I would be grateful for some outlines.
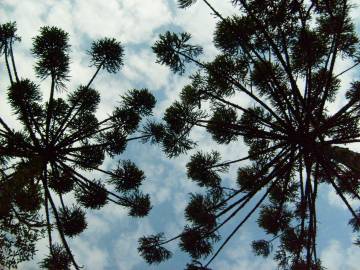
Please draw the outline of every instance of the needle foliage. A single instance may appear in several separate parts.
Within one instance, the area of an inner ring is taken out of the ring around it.
[[[16,34],[16,23],[11,22],[0,25],[0,51],[9,80],[7,91],[7,99],[18,121],[17,126],[0,116],[0,265],[8,267],[16,267],[18,263],[31,259],[35,253],[35,243],[42,237],[47,237],[49,242],[49,255],[40,264],[41,268],[56,270],[79,268],[67,239],[75,237],[87,228],[86,209],[100,209],[109,202],[129,209],[129,215],[135,217],[147,216],[151,207],[149,195],[141,192],[140,187],[145,178],[144,172],[129,160],[120,161],[114,169],[105,170],[101,168],[106,157],[115,158],[123,152],[129,142],[151,137],[152,133],[138,134],[141,119],[151,114],[156,101],[153,95],[146,89],[133,89],[120,96],[119,106],[115,108],[106,119],[99,120],[96,114],[100,101],[100,92],[94,88],[94,80],[102,70],[112,73],[118,72],[123,65],[124,50],[120,42],[112,38],[104,38],[93,42],[88,52],[91,65],[95,69],[94,74],[85,85],[80,85],[75,89],[67,89],[67,83],[70,79],[70,47],[68,34],[60,28],[46,26],[41,28],[38,35],[34,37],[31,51],[36,60],[34,69],[38,79],[51,81],[49,95],[45,97],[38,83],[18,74],[13,47],[20,39]],[[76,205],[69,205],[64,197],[70,194],[76,201]],[[99,179],[88,178],[96,172],[103,176]]]
[[[148,128],[162,128],[161,136],[157,141],[170,158],[185,153],[196,146],[190,134],[194,127],[204,128],[218,144],[232,144],[242,140],[248,148],[248,154],[239,151],[239,159],[222,161],[219,153],[199,151],[191,156],[187,169],[188,177],[205,190],[202,194],[191,194],[185,213],[187,224],[178,236],[168,239],[163,235],[153,245],[154,252],[174,240],[180,240],[179,246],[192,257],[193,262],[187,265],[187,269],[207,269],[213,261],[246,222],[253,216],[257,215],[256,222],[264,231],[264,238],[251,243],[254,253],[266,257],[272,255],[281,269],[322,269],[317,250],[317,235],[320,228],[318,218],[318,195],[320,185],[327,185],[333,188],[353,216],[349,223],[357,233],[360,226],[358,211],[351,206],[349,199],[359,200],[360,154],[343,147],[359,142],[360,82],[354,81],[349,85],[342,83],[342,75],[359,65],[359,42],[350,14],[352,3],[347,0],[284,1],[280,0],[232,0],[234,15],[226,17],[221,14],[208,1],[186,1],[178,0],[179,8],[189,8],[197,2],[207,5],[217,20],[213,41],[219,53],[212,59],[206,60],[198,57],[202,51],[201,47],[191,44],[190,34],[168,32],[160,36],[153,47],[159,63],[167,65],[176,73],[184,73],[186,63],[193,63],[199,68],[190,78],[190,83],[182,89],[179,99],[166,110],[163,123],[155,124]],[[225,187],[222,180],[229,166],[239,166],[235,187]],[[144,250],[143,243],[149,243],[142,238],[139,249],[144,258],[150,263],[159,262],[159,255],[154,261],[145,251],[152,252],[148,244]],[[342,99],[340,109],[329,110],[336,98]],[[340,60],[345,60],[350,65],[341,70]],[[162,249],[162,260],[169,259],[168,254]],[[221,230],[227,226],[228,235],[224,235]],[[247,107],[243,101],[245,97],[250,101]]]

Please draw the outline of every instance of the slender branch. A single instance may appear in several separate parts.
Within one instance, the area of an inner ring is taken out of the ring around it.
[[[111,144],[109,143],[111,142],[107,142],[107,143],[98,144],[90,145],[81,146],[79,147],[67,148],[65,152],[65,153],[69,154],[68,153],[77,151],[88,148],[105,147]],[[151,135],[143,135],[141,136],[134,137],[130,138],[128,138],[124,141],[128,142],[130,141],[137,140],[147,138],[153,136]],[[73,141],[72,143],[74,143]]]
[[[222,127],[227,130],[227,132],[235,135],[246,136],[250,137],[249,134],[251,134],[251,137],[254,138],[275,139],[287,139],[287,136],[279,134],[273,131],[267,131],[263,129],[257,128],[253,128],[246,125],[227,123]],[[214,123],[214,121],[208,120],[198,120],[198,121],[193,124],[196,125],[207,128],[207,126],[201,125],[200,126],[197,122],[200,122],[209,124]]]
[[[72,172],[76,177],[76,178],[80,180],[81,179],[90,185],[90,187],[97,186],[93,182],[88,179],[74,170],[63,162],[61,161],[57,161],[62,165],[60,166],[64,167]],[[131,202],[124,197],[121,197],[105,188],[104,189],[108,194],[113,196],[120,201],[117,201],[119,202],[113,201],[114,202],[122,206],[128,206],[132,204]],[[111,199],[109,198],[108,198],[109,200]],[[121,204],[122,203],[124,204]]]
[[[226,80],[233,85],[237,87],[246,94],[257,102],[263,107],[272,115],[276,118],[278,122],[284,124],[284,121],[266,104],[243,86],[241,84],[231,77],[224,77],[225,81]],[[174,52],[179,54],[180,55],[193,62],[203,69],[210,70],[208,66],[185,54],[183,52],[174,50]],[[206,91],[204,91],[204,93],[216,99],[221,99],[217,97],[215,98],[214,95],[213,95]],[[217,70],[215,70],[211,69],[211,71],[217,72]]]
[[[13,134],[13,132],[3,120],[0,115],[0,124],[11,134]]]
[[[344,1],[344,3],[342,11],[342,17],[341,24],[339,28],[339,30],[334,37],[334,46],[332,56],[332,58],[329,70],[329,74],[327,78],[325,89],[324,93],[321,100],[319,113],[320,112],[322,112],[325,105],[326,100],[328,96],[331,84],[333,72],[338,51],[339,41],[345,21],[346,12],[347,8],[347,1]]]
[[[265,172],[276,163],[278,163],[282,164],[283,163],[279,160],[286,155],[289,151],[285,148],[279,153],[268,163],[255,175],[256,178],[261,177],[264,172]],[[257,189],[253,191],[248,194],[252,195],[252,196],[256,194],[259,190],[269,183],[274,176],[273,176],[276,171],[277,173],[277,168],[274,168],[272,172],[264,179],[263,183],[256,188]],[[220,216],[232,209],[233,207],[242,202],[244,197],[247,197],[245,196],[234,203],[229,206],[224,210],[216,216]],[[218,208],[223,205],[228,201],[244,190],[239,190],[230,196],[226,199],[215,206],[214,208]],[[290,156],[286,156],[284,159],[285,160]]]
[[[240,223],[236,227],[225,240],[215,253],[207,263],[205,266],[206,267],[213,261],[224,247],[229,241],[232,237],[240,228],[251,216],[255,211],[261,204],[265,199],[271,190],[273,186],[274,185],[272,185],[252,209]]]
[[[261,198],[248,214],[245,217],[230,234],[218,249],[216,252],[207,263],[205,266],[206,267],[213,261],[228,242],[233,236],[240,228],[251,216],[261,204],[265,199],[272,189],[276,183],[276,179],[267,190]],[[292,166],[293,162],[299,155],[299,154],[295,157],[293,156],[290,161],[281,168],[281,171],[285,171],[288,167]],[[268,182],[269,183],[273,178],[272,176]],[[275,174],[274,177],[276,176]]]
[[[271,128],[281,131],[285,131],[285,129],[284,128],[273,123],[263,118],[252,111],[244,108],[240,106],[215,95],[211,93],[206,91],[202,91],[204,94],[221,102],[225,104],[250,114],[261,121],[262,123]]]
[[[109,172],[111,171],[106,171],[96,167],[92,166],[87,166],[85,167],[93,170],[96,170],[103,173],[108,175],[111,176],[117,177],[117,175],[113,173]],[[73,159],[72,159],[65,157],[64,158],[64,159],[71,162],[75,164],[79,163],[79,162]]]
[[[65,117],[64,118],[56,132],[51,142],[53,144],[55,144],[59,137],[61,137],[61,136],[66,129],[69,124],[72,120],[78,113],[81,110],[82,106],[82,104],[75,113],[73,117],[69,120],[70,117],[73,112],[76,108],[76,107],[81,100],[84,93],[83,91],[82,94],[80,94],[74,102],[72,106]],[[94,74],[86,86],[85,89],[88,89],[93,82],[103,65],[105,60],[97,67],[97,68]]]
[[[52,75],[51,80],[51,86],[49,99],[48,104],[46,122],[46,129],[45,133],[46,139],[46,144],[48,144],[49,138],[50,133],[49,135],[50,122],[52,117],[53,109],[53,104],[55,85],[55,75]]]
[[[324,158],[321,158],[321,163],[324,168],[326,168],[326,172],[328,175],[329,180],[332,186],[333,186],[337,193],[345,204],[355,219],[356,220],[359,222],[360,222],[360,220],[356,213],[351,206],[345,197],[340,189],[335,183],[328,171],[332,171],[336,176],[340,178],[337,172],[334,170],[332,168],[329,164],[330,162],[325,160]]]
[[[213,11],[216,16],[223,20],[224,20],[223,16],[206,0],[203,0],[204,3]]]
[[[254,158],[259,156],[260,155],[268,152],[271,151],[275,150],[280,147],[285,145],[285,143],[280,143],[261,151],[259,151],[251,155],[246,156],[246,157],[235,160],[222,163],[214,165],[209,168],[213,168],[225,166],[235,163],[247,160],[248,159]]]
[[[54,202],[53,201],[47,186],[46,180],[46,176],[45,179],[45,181],[43,181],[44,187],[45,192],[46,192],[53,212],[56,220],[57,226],[60,236],[61,239],[65,249],[67,252],[76,270],[80,270],[80,268],[77,264],[75,260],[71,250],[68,244],[63,231],[59,216]],[[45,176],[47,175],[45,172]]]
[[[30,228],[35,228],[33,227],[38,228],[44,227],[47,225],[45,224],[40,222],[36,222],[33,220],[28,221],[27,219],[22,217],[16,210],[13,206],[12,209],[17,219],[22,223],[23,223]],[[35,223],[30,223],[33,222]]]
[[[247,4],[245,0],[239,0],[242,4],[246,11],[251,17],[258,25],[258,29],[262,32],[272,49],[274,50],[275,54],[283,67],[288,76],[290,80],[290,83],[295,94],[298,98],[300,102],[304,105],[304,101],[299,89],[293,76],[292,72],[291,67],[287,65],[280,52],[278,47],[277,46],[274,41],[266,30],[266,28],[256,16],[252,13]]]
[[[95,131],[86,134],[87,131],[89,131],[95,127],[84,128],[86,129],[82,131],[79,131],[81,130],[75,132],[67,137],[56,146],[59,148],[70,145],[78,141],[81,141],[82,139],[89,138],[92,136],[93,136],[98,133],[114,128],[115,125],[111,125],[113,126],[108,126],[100,129],[96,129]],[[96,124],[98,125],[94,128],[99,128],[100,126],[100,124]]]
[[[52,242],[51,227],[49,211],[48,204],[48,199],[46,191],[44,195],[45,197],[45,209],[47,224],[47,229],[49,244],[50,252],[52,256],[53,254],[53,246]]]
[[[17,82],[19,82],[19,78],[17,73],[16,64],[15,66],[15,61],[13,53],[12,44],[13,43],[11,38],[10,43],[10,53],[12,64],[15,77]]]
[[[346,69],[334,76],[336,77],[333,78],[336,78],[342,75],[347,72],[356,67],[360,64],[360,61],[358,61],[358,62]]]
[[[314,133],[316,134],[320,134],[326,130],[330,127],[334,125],[338,119],[343,114],[356,103],[358,102],[358,100],[353,98],[354,99],[349,100],[347,104],[346,104],[333,115],[325,121],[323,125],[319,125],[319,127],[317,128],[315,128]]]
[[[11,72],[9,63],[8,58],[8,51],[7,44],[5,44],[4,53],[5,61],[6,65],[9,78],[11,85],[14,83],[13,80],[12,74]]]

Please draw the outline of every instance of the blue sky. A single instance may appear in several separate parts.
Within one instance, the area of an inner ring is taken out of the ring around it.
[[[104,118],[118,102],[121,95],[128,89],[145,87],[151,90],[158,101],[153,117],[159,118],[167,107],[176,99],[180,89],[189,81],[187,76],[173,75],[168,68],[155,63],[155,57],[150,48],[160,33],[168,29],[188,31],[192,34],[194,43],[202,45],[205,52],[203,59],[210,59],[216,55],[216,50],[212,44],[212,35],[216,20],[205,5],[200,1],[188,10],[178,10],[175,0],[61,0],[0,0],[0,23],[16,21],[22,42],[15,47],[18,70],[22,77],[28,77],[39,83],[32,69],[34,60],[30,54],[31,42],[41,26],[52,25],[60,27],[69,33],[72,47],[71,79],[67,86],[70,91],[80,84],[86,83],[94,71],[89,65],[89,59],[86,53],[92,40],[103,37],[114,37],[123,43],[126,55],[123,69],[117,74],[101,73],[93,85],[101,92],[102,102],[98,112],[99,118]],[[183,210],[189,197],[188,193],[198,190],[197,186],[185,177],[185,165],[191,153],[169,160],[156,146],[130,143],[125,153],[114,160],[107,159],[102,167],[111,169],[116,160],[130,158],[146,173],[147,179],[143,187],[144,191],[150,193],[154,207],[148,217],[141,219],[130,218],[125,209],[109,204],[99,211],[88,211],[88,228],[81,236],[70,241],[77,260],[87,269],[101,270],[183,269],[185,264],[190,261],[189,257],[180,251],[175,243],[169,246],[174,253],[173,258],[167,262],[158,266],[147,266],[137,253],[137,239],[145,234],[165,232],[167,236],[173,236],[180,232],[184,223]],[[321,210],[319,218],[319,251],[324,264],[329,270],[348,269],[357,269],[360,264],[360,250],[350,244],[354,237],[347,223],[350,216],[335,193],[327,187],[321,187],[319,194],[319,206]],[[256,227],[256,214],[230,242],[213,264],[213,269],[241,270],[246,269],[277,269],[272,260],[252,256],[249,245],[251,240],[263,237],[263,232]],[[246,156],[246,147],[240,142],[226,146],[218,146],[203,130],[197,129],[192,134],[193,138],[198,141],[198,148],[207,151],[214,149],[219,151],[225,160]],[[4,74],[0,83],[0,115],[5,116],[14,128],[18,126],[5,99],[5,93],[8,83],[0,62],[0,75]],[[37,263],[47,252],[47,239],[38,242],[38,253],[33,262],[21,264],[20,269],[38,269]],[[229,15],[235,12],[229,1],[212,1],[213,5],[224,15]],[[233,166],[223,180],[228,186],[234,186],[237,166]],[[344,87],[354,80],[358,79],[358,69],[343,75]],[[342,92],[330,109],[334,110],[343,103]],[[44,80],[41,84],[45,97],[48,93],[49,82]],[[353,12],[356,25],[359,30],[359,8]],[[350,64],[342,60],[338,64],[339,71],[345,69]],[[249,100],[237,97],[237,102],[249,106]],[[353,145],[352,149],[360,151],[360,145]],[[74,199],[69,195],[66,200],[71,203]],[[360,206],[353,202],[354,206]]]

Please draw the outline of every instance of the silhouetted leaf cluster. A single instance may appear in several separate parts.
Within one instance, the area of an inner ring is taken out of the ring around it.
[[[21,40],[16,34],[16,23],[0,24],[0,54],[4,58],[10,83],[7,92],[7,98],[15,115],[22,125],[20,130],[13,130],[0,115],[0,241],[1,245],[0,264],[7,267],[15,267],[18,263],[31,259],[35,253],[36,241],[47,233],[50,255],[41,262],[41,268],[50,269],[79,269],[66,238],[76,236],[85,230],[87,225],[85,208],[98,209],[111,202],[129,209],[129,216],[140,217],[147,215],[151,208],[150,197],[140,191],[140,187],[145,178],[144,173],[128,160],[120,162],[116,169],[103,170],[101,166],[107,156],[113,157],[123,152],[128,142],[134,140],[155,140],[159,136],[151,132],[143,136],[137,132],[143,118],[151,115],[156,101],[148,89],[133,89],[120,96],[120,104],[106,119],[98,120],[96,114],[100,101],[100,93],[91,85],[102,69],[112,73],[119,71],[123,64],[123,48],[120,42],[112,38],[104,38],[93,42],[89,51],[90,63],[97,69],[87,84],[81,85],[72,91],[65,88],[69,79],[70,59],[70,49],[68,33],[57,27],[47,26],[40,28],[40,34],[33,39],[33,47],[31,51],[36,59],[35,72],[40,79],[51,79],[49,98],[45,101],[38,85],[30,79],[19,77],[13,52],[13,43]],[[101,172],[106,179],[89,179],[83,171]],[[76,201],[76,206],[67,206],[63,194],[72,193]],[[62,245],[53,242],[53,229],[57,230]],[[66,97],[56,97],[59,89],[67,89]]]
[[[187,166],[187,176],[206,189],[205,194],[192,194],[185,210],[185,217],[189,223],[180,235],[162,242],[161,246],[180,237],[180,247],[191,255],[194,260],[209,258],[204,265],[197,261],[187,265],[187,269],[206,269],[245,223],[254,213],[258,214],[257,223],[266,233],[266,238],[252,242],[254,253],[266,257],[273,253],[280,269],[323,269],[317,253],[318,210],[317,201],[320,184],[329,184],[335,191],[353,216],[349,223],[357,233],[359,229],[359,213],[349,204],[348,197],[359,201],[360,154],[340,145],[360,142],[359,117],[360,92],[359,82],[343,83],[342,75],[358,66],[360,57],[359,42],[350,13],[353,4],[346,0],[319,1],[233,0],[234,15],[224,18],[209,1],[203,0],[217,20],[213,41],[220,53],[208,61],[200,61],[189,34],[167,32],[159,37],[153,48],[158,63],[168,65],[173,72],[183,74],[187,62],[197,65],[198,69],[190,78],[190,82],[182,90],[178,99],[167,109],[162,123],[148,125],[148,132],[158,130],[159,137],[151,142],[161,144],[164,151],[171,158],[187,152],[197,146],[190,133],[195,128],[205,128],[218,144],[231,144],[232,149],[245,149],[233,143],[242,140],[247,147],[248,155],[242,155],[237,159],[221,161],[220,155],[216,152],[206,153],[199,151],[192,155]],[[246,161],[238,170],[236,185],[224,187],[223,174],[230,165]],[[224,226],[234,226],[230,233],[217,245],[219,229]],[[347,60],[350,67],[338,71],[339,58]],[[196,2],[178,0],[179,8],[188,8]],[[334,110],[332,104],[344,93],[340,109]],[[235,225],[228,225],[236,217],[242,217]]]

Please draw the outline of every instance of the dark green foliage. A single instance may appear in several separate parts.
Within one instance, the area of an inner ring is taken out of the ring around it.
[[[53,245],[51,248],[52,254],[49,254],[40,264],[40,268],[50,270],[70,270],[71,268],[71,259],[67,252],[59,245]]]
[[[145,179],[145,176],[143,171],[139,169],[138,168],[134,163],[129,160],[125,160],[118,164],[118,165],[116,169],[112,171],[111,179],[108,181],[111,183],[115,186],[116,190],[120,192],[125,192],[130,190],[137,189]]]
[[[79,86],[75,91],[70,93],[68,97],[69,105],[72,106],[76,107],[81,108],[82,111],[95,112],[100,102],[100,94],[94,89],[89,87],[83,86]]]
[[[212,244],[220,239],[215,233],[211,232],[206,229],[197,228],[185,227],[180,239],[180,243],[179,245],[182,250],[187,252],[193,259],[197,259],[208,256],[212,251]]]
[[[294,65],[297,68],[301,69],[305,69],[309,66],[317,66],[321,63],[322,59],[325,55],[326,51],[326,45],[323,39],[321,39],[317,33],[307,29],[305,29],[300,32],[298,37],[292,49]]]
[[[16,24],[15,22],[9,22],[0,25],[0,54],[5,53],[7,54],[8,52],[8,47],[12,42],[16,41],[20,41],[20,39],[16,34],[17,29]]]
[[[180,134],[180,135],[170,131],[167,131],[163,136],[161,143],[162,143],[162,148],[165,153],[171,158],[179,155],[186,152],[191,149],[197,144],[186,136],[189,134]]]
[[[35,70],[38,76],[42,79],[51,76],[57,83],[61,83],[68,78],[69,66],[69,53],[68,34],[61,29],[55,27],[51,27],[45,26],[40,29],[40,34],[34,38],[32,52],[37,59]]]
[[[289,269],[294,270],[310,269],[313,270],[325,270],[325,268],[321,266],[321,263],[319,259],[317,262],[311,262],[310,265],[305,260],[301,260],[297,262],[293,262],[290,267],[292,267]]]
[[[163,125],[163,132],[161,140],[163,150],[170,157],[174,157],[191,149],[195,146],[195,142],[192,141],[189,137],[191,129],[205,116],[203,112],[195,107],[193,104],[188,104],[184,102],[176,102],[167,109],[164,116],[164,120],[166,121],[166,125]]]
[[[348,201],[348,197],[359,201],[359,190],[360,154],[342,146],[360,142],[359,82],[352,82],[349,88],[342,74],[359,67],[359,42],[350,13],[353,4],[346,0],[318,1],[232,0],[234,15],[225,17],[216,10],[216,5],[203,0],[217,20],[213,41],[220,53],[209,60],[201,61],[175,48],[174,41],[181,38],[168,32],[160,36],[153,48],[159,63],[166,65],[175,72],[185,72],[185,58],[199,67],[190,78],[191,82],[183,88],[177,101],[167,109],[164,119],[165,136],[160,141],[166,154],[171,157],[185,153],[197,145],[190,135],[193,128],[205,128],[217,143],[230,145],[232,152],[239,148],[238,157],[221,163],[218,154],[205,154],[199,151],[192,156],[187,166],[188,177],[206,189],[206,196],[198,194],[191,197],[185,213],[188,222],[200,230],[206,228],[206,220],[215,217],[214,223],[220,227],[228,225],[237,216],[243,217],[204,266],[208,267],[248,219],[258,213],[258,223],[271,238],[253,242],[254,254],[269,256],[274,245],[275,259],[281,269],[322,269],[316,250],[319,224],[317,201],[320,185],[329,184],[336,192],[352,214],[350,224],[356,232],[359,227],[359,216]],[[240,165],[237,178],[238,189],[223,186],[219,173],[229,166],[240,162],[251,162]],[[204,244],[207,251],[213,248],[206,235],[197,234],[194,241]],[[205,196],[220,198],[210,209]],[[178,1],[180,8],[189,7],[197,1]],[[248,149],[232,143],[241,138]],[[201,269],[202,265],[190,264],[189,269]],[[349,64],[345,67],[340,65],[339,56]],[[347,101],[340,97],[344,93]],[[192,250],[189,244],[185,250]],[[336,105],[329,105],[336,101]]]
[[[202,226],[207,227],[210,229],[214,228],[216,224],[216,217],[214,211],[215,206],[213,202],[211,201],[209,197],[204,197],[203,195],[199,194],[191,194],[191,198],[190,201],[185,210],[185,216],[188,221],[193,223],[196,226]]]
[[[207,80],[207,85],[211,88],[212,92],[220,97],[232,96],[235,92],[234,88],[229,79],[233,79],[242,81],[245,80],[246,76],[248,72],[249,62],[245,59],[239,59],[235,58],[228,54],[223,54],[218,56],[211,62],[207,64],[207,71],[208,75]]]
[[[340,80],[332,75],[331,77],[329,73],[329,72],[323,69],[321,69],[313,75],[312,82],[314,90],[314,92],[320,95],[323,88],[328,84],[328,95],[327,100],[330,102],[334,102],[338,91],[340,88]]]
[[[328,38],[338,35],[338,41],[339,51],[346,56],[353,56],[356,52],[357,47],[359,40],[355,33],[354,29],[354,25],[350,18],[346,16],[343,20],[342,14],[333,14],[333,16],[321,16],[319,19],[319,31],[324,39],[330,40]],[[346,13],[350,12],[347,8]]]
[[[281,243],[285,250],[289,251],[293,254],[298,254],[306,244],[307,239],[308,238],[301,235],[301,231],[290,228],[284,231],[281,235]]]
[[[66,117],[66,114],[69,109],[69,106],[64,99],[60,98],[58,98],[53,100],[54,119],[54,123],[60,124],[58,123],[62,122],[60,121]],[[46,117],[45,112],[44,112],[39,104],[33,104],[33,113],[36,113],[36,110],[40,111],[35,115],[36,117],[36,121],[37,119],[40,123],[44,123],[45,117]]]
[[[240,189],[246,191],[250,191],[248,192],[254,191],[261,186],[262,182],[261,181],[266,172],[263,172],[260,168],[253,166],[247,166],[243,167],[239,167],[238,171],[237,180],[237,184],[239,185]]]
[[[354,217],[350,219],[349,223],[352,227],[354,232],[356,232],[360,231],[360,222],[358,217],[356,220],[355,217]],[[359,218],[359,216],[360,211],[358,209],[357,214]]]
[[[191,35],[187,33],[179,33],[181,34],[172,33],[168,31],[164,35],[160,35],[160,40],[156,42],[152,48],[154,52],[157,56],[157,62],[159,63],[168,65],[173,71],[182,74],[185,70],[185,63],[190,62],[190,59],[196,57],[202,53],[202,48],[198,46],[186,44],[191,39]]]
[[[73,237],[79,234],[86,229],[87,225],[87,223],[85,217],[85,212],[78,207],[74,206],[71,208],[66,207],[61,209],[60,208],[59,215],[60,223],[59,225],[63,231],[65,235],[70,236],[68,237]]]
[[[85,169],[93,167],[97,167],[101,165],[102,164],[105,157],[105,155],[103,149],[101,149],[101,147],[92,146],[87,143],[84,144],[80,146],[83,148],[79,151],[77,158],[76,156],[76,163],[77,161],[79,167],[81,167]]]
[[[114,129],[103,134],[103,139],[102,141],[106,142],[105,151],[111,156],[119,155],[120,154],[125,150],[127,143],[126,137],[124,133],[120,129],[116,128],[114,128]]]
[[[253,241],[251,245],[252,245],[253,251],[254,251],[256,255],[260,255],[266,257],[268,257],[270,253],[272,248],[271,243],[265,240],[260,240],[256,241]]]
[[[164,117],[164,119],[168,125],[169,129],[173,132],[177,134],[181,134],[183,132],[189,127],[189,123],[195,122],[197,117],[196,116],[192,107],[188,106],[185,104],[177,102],[176,102],[170,106],[166,111]]]
[[[40,189],[40,187],[32,183],[29,184],[25,186],[23,186],[21,190],[16,191],[14,198],[14,201],[16,205],[21,211],[28,212],[34,212],[38,211],[41,207],[42,201],[42,195]]]
[[[121,129],[125,132],[130,134],[134,132],[138,127],[139,123],[141,119],[139,114],[131,108],[116,108],[113,114],[114,118],[112,120],[114,124],[117,128]]]
[[[291,212],[290,212],[284,207],[283,206],[278,208],[272,205],[268,205],[270,206],[263,206],[260,211],[259,217],[257,221],[260,227],[261,227],[269,234],[273,234],[277,235],[280,231],[287,229],[291,220],[292,216]]]
[[[188,7],[197,2],[197,0],[178,0],[178,4],[180,8],[184,8]]]
[[[121,43],[117,41],[113,38],[103,38],[92,43],[89,53],[92,58],[91,60],[92,64],[96,67],[101,67],[107,70],[108,72],[113,73],[117,72],[121,67],[123,65],[123,61],[124,51]]]
[[[41,100],[41,95],[40,93],[37,85],[29,80],[30,79],[27,79],[16,82],[9,87],[8,92],[8,99],[12,107],[16,112],[20,112],[24,113],[24,111],[29,109],[30,106],[36,102],[42,101]]]
[[[217,172],[225,172],[227,168],[226,166],[221,166],[214,169],[212,167],[216,165],[220,160],[220,154],[214,151],[209,154],[198,152],[191,157],[191,161],[187,165],[187,173],[188,177],[197,182],[200,186],[211,187],[215,187],[219,185],[221,181],[221,179]]]
[[[107,192],[104,186],[99,181],[95,181],[90,183],[86,184],[80,188],[77,189],[75,195],[78,202],[82,205],[87,208],[95,209],[99,209],[104,206],[107,202]]]
[[[212,116],[209,120],[209,122],[207,126],[207,130],[212,136],[215,141],[222,144],[227,144],[237,139],[236,131],[237,127],[238,129],[237,122],[237,114],[235,110],[227,107],[219,106],[214,112]],[[231,132],[234,130],[236,132]]]
[[[269,194],[269,198],[272,203],[276,204],[280,204],[284,202],[295,202],[297,197],[298,197],[298,190],[299,188],[297,183],[296,183],[289,177],[284,176],[284,178],[279,180],[272,188],[272,189]]]
[[[131,109],[143,116],[150,115],[155,105],[156,101],[155,97],[150,93],[148,89],[144,89],[138,90],[139,89],[134,89],[129,91],[128,92],[128,93],[122,97],[124,107],[127,108]]]
[[[354,191],[359,191],[360,189],[360,176],[355,173],[351,171],[347,171],[346,173],[345,171],[340,179],[337,179],[337,183],[343,192],[354,198],[356,198],[355,194],[354,196]]]
[[[211,269],[204,266],[199,262],[198,261],[194,261],[191,263],[186,265],[186,266],[185,270],[211,270]]]
[[[235,16],[226,18],[218,23],[214,35],[214,42],[215,46],[221,50],[226,53],[234,54],[242,49],[243,44],[245,48],[249,44],[251,39],[254,34],[254,23],[251,19],[247,17],[242,17]]]
[[[12,199],[10,195],[6,193],[6,188],[2,187],[1,189],[0,200],[1,204],[0,205],[0,218],[3,219],[8,217],[9,215],[10,217],[11,209],[11,199]]]
[[[156,143],[160,143],[164,137],[165,133],[165,128],[162,123],[157,123],[152,121],[148,121],[144,126],[142,132],[143,135],[146,136],[143,140],[146,142],[149,141],[154,144]]]
[[[260,95],[265,96],[270,99],[274,99],[274,105],[276,105],[277,98],[274,94],[274,90],[273,86],[268,82],[276,78],[280,83],[279,84],[283,91],[287,91],[287,83],[285,80],[285,74],[281,67],[275,63],[267,61],[261,61],[254,63],[253,71],[251,75],[251,80],[253,84],[258,90]]]
[[[346,98],[350,100],[359,101],[360,99],[360,82],[358,81],[354,81],[356,82],[352,82],[350,89],[346,92]]]
[[[8,193],[4,194],[2,189],[0,195],[0,240],[1,246],[0,259],[0,263],[3,267],[14,268],[20,263],[32,259],[36,251],[35,243],[44,235],[44,231],[41,228],[31,227],[23,223],[22,220],[32,220],[32,222],[40,222],[42,218],[37,215],[32,213],[22,212],[19,208],[16,213],[16,214],[19,219],[14,218],[15,212],[13,211],[14,207],[12,207],[8,204],[10,199],[7,195],[11,195]],[[2,215],[2,213],[6,213],[6,215]]]
[[[73,121],[68,125],[69,129],[76,131],[82,130],[83,131],[87,130],[88,131],[95,132],[98,125],[98,121],[94,113],[92,113],[88,111],[83,111],[79,113],[78,114],[78,115],[74,117]],[[86,131],[85,135],[87,133]]]
[[[148,194],[144,194],[138,191],[125,195],[125,204],[126,205],[130,208],[129,215],[135,217],[141,217],[146,216],[151,209],[152,207],[150,201],[150,197]]]
[[[49,187],[59,194],[64,194],[69,192],[73,190],[75,180],[73,176],[70,172],[65,170],[60,173],[61,172],[56,171],[50,176],[49,181]]]
[[[182,90],[180,94],[181,100],[184,104],[188,104],[190,106],[199,106],[201,101],[201,92],[197,89],[191,85],[186,85]]]
[[[9,268],[16,268],[17,264],[31,259],[36,252],[35,243],[47,232],[49,243],[50,255],[41,262],[41,268],[54,269],[79,269],[66,238],[78,236],[87,227],[84,208],[99,209],[109,201],[124,207],[130,207],[130,216],[141,217],[147,215],[151,207],[150,198],[139,190],[141,183],[145,178],[144,173],[130,161],[124,162],[123,167],[117,169],[117,175],[112,173],[112,169],[104,170],[100,167],[107,156],[113,157],[124,151],[128,141],[141,140],[157,141],[159,136],[151,132],[143,136],[128,138],[138,130],[142,117],[150,115],[156,101],[148,89],[133,89],[123,95],[119,94],[121,106],[108,114],[107,118],[99,120],[96,113],[100,102],[100,93],[90,86],[102,69],[112,73],[117,72],[123,64],[123,49],[120,43],[112,38],[106,38],[93,42],[90,51],[92,65],[96,67],[94,74],[87,83],[78,87],[73,91],[66,89],[65,82],[69,79],[70,59],[69,55],[70,49],[68,33],[56,27],[42,27],[38,36],[33,39],[32,53],[36,59],[35,72],[41,80],[50,79],[50,90],[47,99],[43,101],[40,86],[18,74],[13,49],[14,42],[21,40],[16,34],[16,23],[10,23],[0,24],[0,54],[4,58],[6,71],[10,84],[7,88],[7,99],[21,125],[19,130],[12,129],[0,115],[0,265]],[[92,174],[96,171],[117,180],[113,183],[118,193],[110,191],[103,181],[90,180],[85,176],[84,170]],[[72,193],[78,202],[77,206],[69,207],[62,194]],[[60,233],[61,246],[52,244],[53,228]],[[67,91],[67,98],[57,97],[59,88]]]
[[[141,256],[150,264],[157,264],[161,262],[169,259],[172,255],[172,253],[160,245],[161,242],[164,242],[164,235],[160,233],[161,234],[151,235],[147,237],[142,237],[138,240],[139,244],[138,250]]]

